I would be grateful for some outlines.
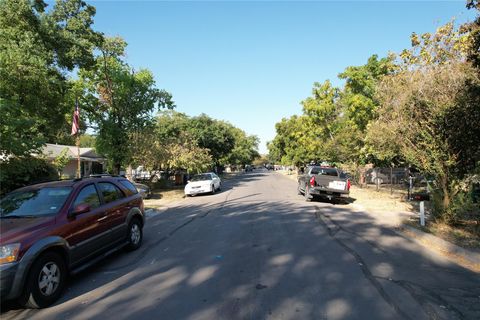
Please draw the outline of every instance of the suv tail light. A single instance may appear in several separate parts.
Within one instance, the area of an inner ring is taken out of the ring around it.
[[[351,182],[349,178],[347,181],[347,191],[349,191],[351,186]]]
[[[310,180],[310,185],[311,187],[315,187],[315,177],[312,177]]]

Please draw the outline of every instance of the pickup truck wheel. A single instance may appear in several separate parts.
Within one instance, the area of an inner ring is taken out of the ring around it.
[[[137,218],[133,218],[129,225],[128,230],[128,243],[126,247],[127,251],[132,251],[138,249],[141,245],[143,237],[143,234],[142,225],[139,219]]]
[[[303,193],[302,193],[300,188],[300,184],[298,184],[297,189],[297,194],[299,195],[303,195]]]
[[[36,309],[40,308],[44,308],[52,304],[60,297],[65,286],[67,270],[64,259],[58,254],[54,252],[48,252],[43,254],[35,261],[30,269],[23,295],[18,302],[28,308],[32,308]]]
[[[312,199],[311,194],[310,196],[310,191],[308,185],[305,186],[304,198],[305,196],[305,201],[310,202]]]

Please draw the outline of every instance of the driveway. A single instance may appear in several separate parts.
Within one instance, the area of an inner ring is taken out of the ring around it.
[[[306,202],[296,194],[296,182],[275,172],[262,171],[240,175],[224,183],[221,192],[211,195],[188,198],[169,204],[169,208],[149,215],[145,232],[143,245],[137,252],[117,254],[72,279],[62,299],[52,307],[44,310],[23,310],[11,305],[2,306],[2,319],[251,319],[480,319],[480,275],[463,268],[380,225],[368,215],[358,211],[353,205],[336,205],[326,202]]]

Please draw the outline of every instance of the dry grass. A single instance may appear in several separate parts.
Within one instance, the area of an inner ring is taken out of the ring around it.
[[[355,199],[355,204],[360,205],[369,211],[373,211],[377,212],[379,211],[398,212],[411,211],[415,208],[408,202],[404,200],[405,196],[402,194],[396,193],[390,194],[390,191],[384,190],[377,191],[372,188],[360,188],[356,186],[352,186],[350,193],[351,198]]]
[[[180,200],[184,198],[184,191],[183,187],[181,188],[176,188],[164,190],[157,190],[152,192],[152,198],[144,200],[144,204],[146,208],[156,208],[163,207],[172,202]]]
[[[464,224],[454,227],[453,227],[441,222],[428,221],[425,227],[419,226],[418,221],[412,221],[410,220],[405,222],[411,226],[421,230],[425,232],[430,233],[440,238],[464,248],[473,249],[480,253],[480,235],[478,232],[478,227],[468,224]]]

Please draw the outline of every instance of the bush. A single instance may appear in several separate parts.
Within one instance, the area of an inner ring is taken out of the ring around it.
[[[434,197],[434,211],[437,212],[436,216],[440,220],[451,226],[455,226],[466,221],[470,221],[474,222],[478,225],[480,225],[480,204],[474,202],[472,195],[472,191],[465,192],[461,191],[456,194],[452,199],[449,206],[446,208],[442,209],[440,202],[441,198],[439,197]]]
[[[17,158],[12,158],[4,162],[0,162],[0,194],[4,194],[21,187],[32,184],[58,179],[58,174],[56,168],[45,159],[30,157],[19,157]]]

